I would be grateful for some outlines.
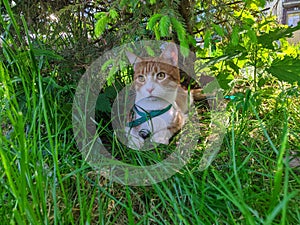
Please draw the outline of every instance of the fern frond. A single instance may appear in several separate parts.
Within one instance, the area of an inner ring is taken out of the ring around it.
[[[177,20],[176,18],[172,17],[171,20],[172,26],[176,32],[179,40],[181,42],[185,40],[186,38],[186,31],[182,23]]]
[[[111,19],[117,19],[119,16],[118,12],[114,9],[110,9],[112,10],[109,10],[109,15]]]
[[[105,30],[107,25],[109,21],[109,17],[108,19],[107,15],[103,15],[96,23],[95,25],[95,29],[94,31],[96,36],[98,37],[102,35]]]
[[[170,28],[171,22],[169,16],[163,16],[160,21],[159,26],[161,37],[164,37],[169,36],[170,32]]]
[[[161,14],[154,14],[154,15],[150,17],[147,27],[149,28],[147,29],[153,30],[154,27],[157,22],[163,15]]]
[[[212,37],[212,33],[211,30],[208,29],[205,33],[204,36],[204,47],[207,48],[210,46],[211,41]]]
[[[187,57],[189,54],[189,46],[188,39],[184,39],[184,40],[180,42],[180,52],[181,52],[183,56]]]
[[[159,29],[158,25],[156,25],[153,30],[154,30],[155,36],[157,40],[160,40],[160,36],[161,38]]]

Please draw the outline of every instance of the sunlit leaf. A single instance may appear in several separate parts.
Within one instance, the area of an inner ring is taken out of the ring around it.
[[[291,83],[297,82],[300,83],[300,59],[296,58],[288,57],[286,57],[282,60],[278,59],[273,62],[270,68],[267,69],[268,72],[279,79],[279,80],[284,81]]]
[[[155,15],[151,16],[147,25],[147,28],[151,30],[153,29],[155,25],[162,16],[162,14],[153,14]]]
[[[211,40],[211,32],[212,31],[208,30],[205,32],[204,39],[204,47],[207,48],[210,46]]]
[[[180,51],[183,56],[186,57],[189,55],[189,50],[190,52],[189,47],[189,46],[186,39],[180,42]]]
[[[218,35],[223,36],[224,36],[224,30],[220,25],[212,24],[212,25],[214,29],[217,33]]]
[[[160,29],[161,36],[164,37],[168,36],[170,32],[170,24],[171,22],[169,17],[167,16],[163,16],[160,21],[159,27]]]
[[[154,57],[155,56],[155,52],[153,50],[150,46],[147,46],[145,47],[148,55]]]
[[[235,46],[237,46],[239,42],[239,27],[235,26],[233,29],[231,37],[231,43]]]
[[[98,37],[102,35],[106,28],[108,21],[109,20],[107,16],[106,15],[102,17],[96,22],[95,27],[95,31],[94,31],[96,36]]]
[[[257,37],[255,31],[250,28],[247,32],[247,34],[249,38],[251,41],[251,43],[257,43]]]
[[[111,68],[114,62],[114,60],[112,59],[107,60],[103,65],[102,64],[101,71],[104,71],[107,70],[110,66]]]
[[[107,13],[105,12],[100,12],[95,14],[95,19],[97,19],[97,20],[107,15]]]
[[[287,28],[280,27],[274,30],[275,31],[270,31],[269,33],[265,33],[261,34],[258,38],[258,43],[263,45],[262,46],[265,48],[274,49],[273,42],[278,40],[282,38],[291,37],[292,37],[293,33],[294,32],[300,29],[300,24],[296,25],[298,26],[292,27],[285,27]]]
[[[231,74],[227,72],[229,71],[225,71],[220,73],[219,73],[217,77],[216,77],[219,84],[222,89],[227,90],[230,88],[229,84],[233,79],[234,81],[234,76]]]
[[[179,41],[184,41],[185,38],[186,40],[186,32],[184,27],[181,22],[179,22],[176,18],[172,17],[171,18],[171,22],[172,26],[177,33],[177,34]]]
[[[112,9],[109,11],[109,14],[110,18],[115,19],[117,19],[119,16],[118,12],[116,10]]]

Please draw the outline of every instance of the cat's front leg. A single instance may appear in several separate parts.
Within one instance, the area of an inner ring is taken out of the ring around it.
[[[144,144],[144,139],[141,137],[139,135],[135,128],[127,128],[126,127],[125,132],[126,130],[127,142],[126,146],[132,149],[138,150],[142,148]]]
[[[156,143],[164,144],[167,145],[169,144],[169,140],[172,136],[172,134],[168,128],[168,126],[166,120],[166,119],[159,118],[155,118],[155,128],[152,130],[154,131],[152,134],[150,141]]]
[[[170,123],[169,118],[169,116],[162,117],[161,115],[161,117],[157,117],[153,119],[149,125],[152,129],[150,130],[152,131],[151,133],[150,142],[155,143],[168,145],[169,144],[169,140],[172,136],[172,134],[170,130],[168,128],[168,124]]]
[[[169,140],[171,137],[172,136],[170,131],[168,129],[164,128],[164,129],[158,131],[153,134],[150,140],[152,142],[162,144],[168,145],[169,144]]]

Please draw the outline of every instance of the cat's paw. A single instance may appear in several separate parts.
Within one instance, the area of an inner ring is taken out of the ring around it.
[[[170,139],[172,135],[171,134],[168,130],[162,130],[164,131],[160,131],[156,133],[151,137],[150,141],[154,143],[156,143],[168,145],[169,143],[169,139]]]
[[[126,145],[128,147],[135,150],[139,150],[143,147],[144,143],[144,139],[140,138],[142,137],[138,137],[131,135],[128,136],[128,141]]]

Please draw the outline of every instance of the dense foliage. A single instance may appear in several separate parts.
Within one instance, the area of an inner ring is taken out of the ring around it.
[[[284,39],[300,27],[288,28],[277,23],[275,17],[268,14],[268,10],[264,9],[265,1],[197,1],[191,0],[187,1],[171,0],[157,1],[121,0],[119,1],[92,1],[84,2],[64,1],[30,1],[25,3],[21,1],[13,1],[12,13],[23,16],[15,18],[15,23],[20,24],[26,22],[28,29],[28,34],[32,42],[46,49],[57,52],[65,59],[64,63],[57,64],[62,67],[60,72],[66,73],[64,77],[70,77],[68,67],[78,68],[80,73],[102,52],[124,43],[147,39],[172,40],[182,46],[182,54],[186,57],[191,57],[190,63],[194,63],[196,59],[204,59],[213,71],[223,88],[229,88],[228,83],[238,76],[241,68],[250,67],[254,68],[253,77],[254,86],[258,83],[262,85],[266,72],[288,82],[299,81],[299,75],[296,71],[287,75],[289,68],[279,70],[280,65],[287,65],[286,60],[293,64],[293,69],[300,70],[294,66],[299,65],[298,56],[299,52],[295,49],[291,49]],[[19,40],[16,44],[21,45],[26,32],[22,27],[13,31],[6,13],[3,23],[7,24],[8,28],[14,35],[14,40]],[[186,55],[187,47],[197,54],[196,57]],[[7,8],[2,4],[1,8],[4,16]],[[73,75],[72,79],[79,78]],[[2,32],[6,29],[3,25]]]

